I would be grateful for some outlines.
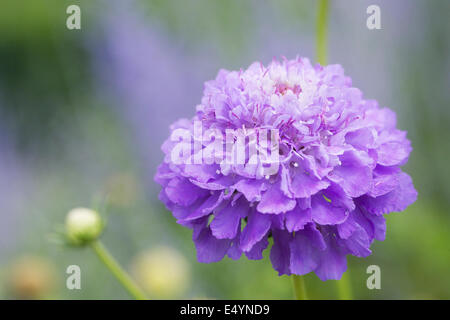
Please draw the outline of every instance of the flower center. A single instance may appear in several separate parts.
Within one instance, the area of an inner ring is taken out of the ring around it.
[[[289,89],[292,92],[297,95],[301,93],[302,91],[301,87],[297,84],[293,85],[288,82],[281,82],[276,85],[276,93],[278,94],[285,95]]]

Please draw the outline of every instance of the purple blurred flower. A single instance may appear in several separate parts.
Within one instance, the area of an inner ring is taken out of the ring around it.
[[[133,132],[144,167],[153,176],[157,165],[160,161],[160,156],[153,151],[159,147],[159,143],[164,137],[164,130],[173,120],[173,114],[186,114],[185,104],[193,104],[198,97],[195,93],[199,88],[199,81],[191,81],[199,76],[191,70],[192,63],[197,67],[198,63],[186,55],[181,44],[171,40],[164,31],[149,19],[135,1],[126,2],[118,1],[113,1],[101,18],[103,34],[103,41],[99,43],[97,38],[92,39],[90,46],[93,48],[94,66],[100,75],[99,83],[103,86],[102,90],[112,95],[120,113],[125,118]],[[202,68],[195,68],[196,72]]]
[[[28,184],[30,184],[29,177],[29,173],[27,168],[16,152],[15,141],[8,124],[0,110],[0,192],[1,196],[0,207],[0,219],[2,222],[0,225],[0,260],[12,251],[17,243],[17,239],[20,233],[20,225],[23,218],[24,212],[23,204],[27,202],[24,199],[24,195],[29,196]]]
[[[388,108],[379,108],[376,101],[364,100],[360,90],[351,86],[351,79],[345,75],[340,65],[312,66],[307,58],[298,58],[294,60],[273,61],[267,68],[256,62],[244,71],[220,71],[215,80],[206,82],[203,98],[194,118],[178,120],[171,128],[172,132],[182,128],[196,141],[194,122],[200,121],[203,128],[224,131],[231,129],[259,130],[263,128],[276,129],[279,133],[279,170],[270,176],[259,175],[255,165],[229,164],[224,161],[211,164],[175,164],[170,156],[178,143],[169,138],[162,147],[166,157],[158,169],[155,179],[163,187],[160,198],[181,224],[192,229],[199,262],[219,262],[225,255],[238,260],[243,253],[250,259],[262,259],[262,253],[269,245],[269,237],[274,238],[270,256],[274,269],[281,274],[304,274],[314,271],[321,280],[339,279],[346,270],[346,254],[365,257],[371,254],[370,246],[374,239],[384,241],[386,228],[383,215],[393,211],[401,211],[416,200],[417,195],[410,177],[399,168],[407,162],[411,147],[405,132],[396,129],[395,113]]]

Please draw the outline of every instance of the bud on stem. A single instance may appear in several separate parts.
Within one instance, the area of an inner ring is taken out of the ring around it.
[[[100,235],[103,229],[103,222],[99,214],[95,211],[90,209],[84,208],[75,208],[69,212],[67,216],[65,225],[66,229],[66,235],[70,243],[77,246],[83,246],[88,244],[96,240]]]

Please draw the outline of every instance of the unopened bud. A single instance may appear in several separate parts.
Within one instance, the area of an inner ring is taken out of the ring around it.
[[[66,218],[66,233],[67,237],[71,244],[78,245],[85,245],[97,239],[100,235],[102,231],[103,227],[103,222],[99,214],[95,211],[90,209],[84,208],[75,208],[69,212]]]

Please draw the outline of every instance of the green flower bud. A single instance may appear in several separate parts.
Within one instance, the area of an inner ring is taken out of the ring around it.
[[[100,235],[103,229],[103,222],[99,214],[95,211],[90,209],[84,208],[75,208],[70,211],[67,215],[66,220],[66,234],[68,239],[71,244],[80,246],[88,244],[93,241],[97,239]]]

